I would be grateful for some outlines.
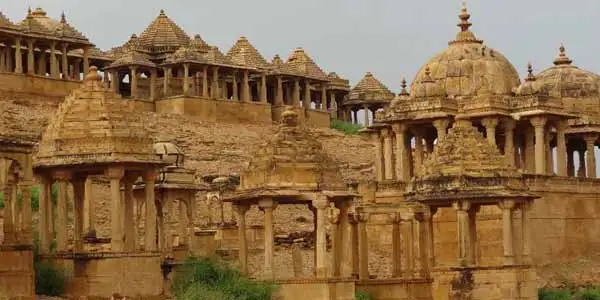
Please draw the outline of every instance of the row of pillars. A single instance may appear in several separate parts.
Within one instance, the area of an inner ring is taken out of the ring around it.
[[[427,137],[424,127],[418,126],[411,126],[401,123],[394,124],[389,128],[382,128],[372,133],[371,136],[375,145],[375,154],[376,176],[378,181],[389,180],[409,181],[415,171],[423,162],[426,153],[432,153],[435,137]],[[528,120],[534,130],[525,130],[521,143],[515,145],[516,138],[515,134],[516,122],[511,119],[502,120],[502,125],[504,132],[504,138],[502,151],[508,164],[536,174],[554,174],[554,169],[552,148],[550,144],[552,126],[545,117],[533,117]],[[567,126],[566,121],[557,121],[555,126],[557,155],[557,176],[574,176],[573,149],[567,149],[567,140],[565,134]],[[590,134],[583,137],[586,144],[586,149],[580,149],[580,168],[587,169],[587,178],[597,178],[596,169],[595,144],[598,139],[598,135]],[[485,118],[481,122],[485,129],[485,136],[490,143],[497,147],[496,135],[500,120],[496,118]],[[446,136],[450,120],[446,119],[439,119],[432,122],[432,126],[436,129],[438,142]],[[412,137],[415,139],[413,156]]]
[[[503,265],[514,265],[515,263],[526,264],[531,264],[531,249],[530,218],[531,202],[521,202],[517,204],[514,200],[500,200],[497,205],[502,211],[503,253]],[[461,266],[473,266],[477,265],[477,227],[476,216],[480,206],[474,204],[467,200],[455,201],[452,205],[456,212],[457,220],[458,256],[458,264]],[[517,262],[515,253],[516,237],[513,232],[513,228],[516,228],[513,214],[516,209],[520,209],[521,219],[521,251],[520,255],[521,261]]]
[[[32,186],[32,182],[20,182],[16,180],[11,180],[4,185],[2,190],[3,194],[4,204],[3,214],[4,245],[15,245],[13,244],[30,245],[33,243],[32,234],[32,207],[31,209]],[[22,201],[20,206],[18,203],[18,192],[21,191]]]
[[[91,180],[85,177],[73,177],[69,171],[56,171],[50,176],[41,176],[41,182],[39,214],[40,249],[41,253],[49,253],[53,237],[56,236],[56,252],[64,252],[69,250],[68,231],[68,196],[67,191],[71,183],[73,188],[73,209],[74,213],[73,236],[73,252],[80,252],[84,250],[83,245],[84,216],[86,211],[93,211],[89,215],[90,226],[94,225],[93,209],[84,209],[84,202],[91,206],[93,202],[91,193],[92,189]],[[138,176],[125,176],[124,168],[110,168],[105,172],[110,182],[111,240],[111,252],[132,252],[136,250],[134,202],[132,197],[133,185]],[[157,250],[157,218],[154,187],[156,173],[151,170],[142,174],[145,184],[146,221],[145,228],[145,251],[152,252]],[[53,184],[56,184],[57,194],[56,214],[54,213],[51,196]]]
[[[89,48],[84,46],[82,61],[78,59],[74,59],[72,64],[69,63],[68,52],[74,49],[69,49],[69,44],[65,43],[49,42],[36,44],[36,39],[25,39],[18,37],[12,40],[13,44],[7,43],[5,47],[0,48],[0,71],[5,72],[12,72],[20,74],[25,73],[29,75],[34,75],[45,76],[48,72],[52,78],[60,79],[62,74],[62,79],[80,80],[80,72],[79,68],[81,63],[83,63],[83,74],[87,74],[89,67]],[[62,59],[60,66],[57,58],[58,54],[57,50],[60,50]],[[23,47],[25,46],[27,50],[26,59],[23,59]],[[48,62],[49,57],[49,70],[47,70]],[[36,52],[36,47],[40,50]],[[47,50],[49,50],[49,54],[47,56]]]
[[[315,232],[316,236],[315,251],[315,277],[319,278],[334,277],[350,277],[353,271],[352,250],[348,245],[353,237],[348,212],[349,207],[347,202],[338,204],[337,208],[340,212],[339,218],[329,218],[328,209],[331,204],[326,196],[320,196],[311,202],[311,207],[315,215]],[[276,201],[270,198],[263,198],[258,201],[259,208],[264,212],[264,263],[262,267],[262,274],[265,279],[273,280],[275,276],[273,261],[274,253],[273,212],[277,205]],[[248,274],[248,248],[246,238],[246,213],[251,206],[242,204],[234,204],[238,225],[239,253],[240,267],[241,273]],[[331,234],[332,241],[331,260],[327,260],[327,236],[326,229],[329,222],[332,229]]]
[[[340,119],[346,122],[354,124],[360,124],[358,117],[359,115],[360,107],[345,107],[339,111]],[[382,107],[380,105],[372,106],[366,104],[362,106],[362,111],[364,115],[364,120],[363,125],[366,127],[374,124],[376,112]]]

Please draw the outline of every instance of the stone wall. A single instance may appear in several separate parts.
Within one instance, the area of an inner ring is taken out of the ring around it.
[[[34,275],[33,262],[33,252],[31,249],[25,250],[21,250],[6,246],[0,246],[0,297],[5,296],[11,299],[34,299],[35,297]]]
[[[272,124],[271,115],[271,105],[258,102],[248,102],[248,103],[236,101],[208,99],[200,97],[173,96],[169,98],[156,101],[156,113],[170,113],[174,114],[187,115],[203,121],[237,123]]]
[[[356,290],[370,293],[373,300],[431,300],[431,284],[429,280],[393,279],[388,280],[367,280],[356,282]],[[437,300],[439,298],[433,298]]]
[[[0,93],[4,97],[27,98],[33,96],[37,98],[49,100],[59,103],[75,89],[79,87],[81,83],[80,81],[67,80],[57,79],[46,77],[26,75],[27,74],[5,73],[0,72],[0,82],[3,82],[0,86]]]

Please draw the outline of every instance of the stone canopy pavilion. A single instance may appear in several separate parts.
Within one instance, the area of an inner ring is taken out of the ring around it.
[[[154,185],[159,170],[168,163],[161,160],[153,151],[153,142],[138,115],[134,114],[131,104],[105,87],[96,68],[91,67],[80,89],[75,90],[59,107],[55,117],[44,132],[34,164],[34,172],[42,181],[40,204],[40,252],[49,259],[74,268],[74,279],[69,289],[70,294],[107,297],[114,292],[130,295],[159,295],[162,289],[162,278],[160,270],[161,257],[157,248],[157,223]],[[110,251],[90,253],[83,249],[83,226],[85,182],[89,175],[103,175],[109,178],[111,197],[110,201],[111,221]],[[145,248],[141,250],[135,247],[134,204],[131,196],[133,185],[140,176],[145,184],[145,209]],[[54,225],[50,192],[53,183],[57,184],[58,198],[55,227],[56,241],[56,251],[50,255],[50,245],[54,234],[50,230]],[[73,246],[69,248],[68,223],[68,193],[69,183],[73,186],[74,207]],[[123,268],[137,268],[137,272],[122,272]]]
[[[246,223],[245,216],[250,206],[257,205],[264,213],[264,264],[262,268],[262,278],[269,280],[277,279],[273,264],[274,245],[273,222],[273,211],[278,205],[293,204],[307,204],[315,215],[316,244],[315,249],[315,278],[303,280],[301,284],[293,279],[286,281],[278,281],[281,286],[279,293],[286,299],[297,299],[297,295],[303,294],[304,299],[351,299],[354,291],[354,281],[350,279],[352,270],[352,248],[347,246],[352,242],[352,234],[349,211],[357,194],[348,191],[336,165],[330,158],[323,154],[322,145],[302,126],[298,125],[298,114],[289,108],[282,113],[280,125],[272,137],[260,147],[253,157],[248,168],[241,174],[241,183],[239,189],[226,197],[224,201],[232,202],[236,212],[239,229],[239,257],[242,272],[248,273],[248,258],[246,236]],[[328,263],[326,222],[331,222],[333,229],[330,233],[332,241],[331,257]],[[336,298],[330,298],[330,290],[337,285],[339,293]],[[332,209],[336,212],[337,218],[330,218]]]

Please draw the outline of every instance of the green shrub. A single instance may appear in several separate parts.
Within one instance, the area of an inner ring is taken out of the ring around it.
[[[354,135],[359,133],[359,132],[363,127],[362,125],[358,124],[354,124],[346,122],[336,119],[332,119],[331,122],[330,127],[337,130],[342,131],[344,134],[349,135]]]
[[[579,291],[575,294],[573,298],[576,300],[600,300],[600,289],[596,288],[590,288],[588,289],[583,289]]]
[[[361,291],[356,291],[355,296],[355,300],[370,300],[372,299],[372,295],[370,293]]]
[[[53,296],[59,296],[63,294],[65,286],[66,277],[64,271],[54,266],[49,263],[39,261],[34,263],[35,277],[35,286],[36,294],[40,295]]]
[[[572,295],[570,291],[569,290],[561,289],[539,289],[538,292],[538,299],[541,300],[570,300],[572,299]]]
[[[178,299],[197,299],[252,300],[270,300],[273,291],[275,287],[267,283],[255,282],[244,276],[235,270],[217,262],[206,259],[198,259],[190,258],[183,265],[176,270],[176,274],[173,286],[173,291]],[[219,297],[209,297],[205,295],[219,295]]]

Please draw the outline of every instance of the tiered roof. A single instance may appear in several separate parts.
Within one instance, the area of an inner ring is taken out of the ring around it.
[[[76,90],[60,104],[59,108],[54,118],[43,133],[35,163],[35,168],[49,168],[62,166],[110,164],[116,163],[125,164],[132,163],[161,165],[165,164],[154,154],[153,141],[139,114],[134,113],[134,109],[130,102],[122,101],[120,96],[106,88],[103,84],[95,66],[91,67],[80,88]]]
[[[19,28],[27,33],[42,34],[64,39],[68,39],[80,43],[89,44],[89,39],[82,34],[74,27],[67,22],[65,14],[63,13],[60,20],[56,20],[48,17],[46,12],[41,8],[37,7],[34,11],[29,10],[26,18],[18,24]]]
[[[239,65],[255,68],[262,69],[267,67],[269,65],[265,59],[253,45],[248,41],[246,37],[242,36],[238,40],[234,45],[228,52],[226,56],[233,62]]]
[[[349,101],[346,103],[381,103],[383,104],[388,103],[393,100],[395,96],[383,83],[373,76],[372,72],[367,72],[365,75],[350,92],[349,97]]]
[[[1,12],[0,13],[0,29],[16,30],[17,28],[17,26],[7,17]]]
[[[159,15],[143,32],[139,37],[140,45],[153,53],[157,53],[172,52],[178,49],[182,46],[187,46],[190,42],[190,37],[173,21],[165,14],[164,10],[161,10]]]
[[[303,76],[314,79],[328,81],[327,75],[323,71],[304,50],[303,48],[296,48],[292,54],[289,57],[286,63],[291,70],[295,71],[298,75]]]

